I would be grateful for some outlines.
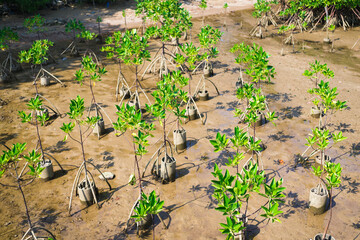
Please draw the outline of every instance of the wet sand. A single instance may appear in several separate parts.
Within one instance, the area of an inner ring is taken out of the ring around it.
[[[325,32],[296,34],[299,44],[295,46],[297,52],[292,54],[292,47],[285,45],[285,56],[280,55],[282,37],[270,37],[261,40],[249,38],[248,33],[255,21],[248,11],[231,13],[227,18],[227,29],[223,27],[224,15],[209,16],[204,21],[226,32],[219,46],[220,55],[214,62],[214,75],[211,79],[222,93],[217,97],[215,90],[208,85],[211,98],[208,102],[196,102],[207,122],[203,126],[199,119],[183,125],[187,132],[188,140],[187,151],[174,155],[177,161],[177,177],[175,182],[163,185],[153,180],[148,170],[145,179],[146,191],[155,190],[165,202],[165,210],[161,214],[169,228],[165,229],[156,219],[155,239],[223,239],[218,225],[226,219],[214,209],[216,205],[212,198],[211,173],[215,162],[225,169],[226,156],[214,152],[208,139],[213,139],[217,132],[231,134],[235,126],[239,125],[233,115],[234,108],[238,106],[235,94],[235,85],[238,75],[238,67],[234,62],[234,55],[228,51],[234,44],[242,41],[259,43],[271,55],[270,62],[275,68],[277,73],[273,84],[263,84],[263,91],[268,97],[270,109],[277,112],[280,117],[275,126],[267,124],[259,128],[257,134],[268,147],[262,154],[265,171],[270,177],[283,178],[287,196],[281,208],[284,212],[281,216],[282,223],[266,224],[259,215],[250,220],[249,236],[262,240],[287,239],[309,239],[324,229],[330,212],[314,217],[308,211],[307,204],[310,188],[316,185],[318,180],[308,170],[295,163],[295,155],[305,150],[305,138],[318,121],[309,116],[311,104],[307,90],[313,85],[302,74],[315,59],[326,62],[335,73],[335,78],[331,80],[331,86],[339,89],[339,99],[347,100],[349,109],[336,114],[332,119],[331,129],[342,130],[348,138],[329,151],[330,156],[342,164],[343,170],[342,186],[335,190],[333,217],[329,232],[337,239],[356,239],[360,232],[359,184],[360,127],[358,123],[360,87],[359,45],[354,50],[350,49],[359,36],[359,27],[346,32],[341,29],[336,29],[334,38],[341,38],[335,44],[335,52],[329,53],[329,46],[322,44]],[[110,182],[114,190],[108,191],[106,184],[97,178],[98,174],[94,172],[101,195],[100,200],[101,210],[94,205],[86,208],[74,198],[72,216],[68,216],[67,209],[72,183],[81,160],[80,147],[71,140],[61,143],[64,135],[59,129],[63,122],[69,122],[68,117],[63,116],[54,120],[50,125],[40,128],[45,149],[57,159],[67,171],[64,176],[55,165],[56,178],[47,182],[38,180],[24,188],[33,222],[52,231],[58,239],[138,239],[133,229],[127,237],[122,233],[131,208],[138,195],[138,189],[126,184],[133,169],[132,146],[126,141],[130,136],[115,137],[110,120],[104,119],[108,133],[99,141],[96,136],[89,137],[85,145],[86,158],[91,159],[103,171],[111,171],[117,176]],[[21,123],[16,111],[25,109],[27,101],[34,96],[30,70],[17,74],[18,82],[0,85],[0,97],[9,103],[0,108],[1,129],[0,142],[10,145],[16,142],[28,142],[28,150],[36,145],[35,126]],[[58,84],[40,88],[40,93],[51,100],[63,114],[68,110],[69,100],[79,95],[85,98],[85,103],[90,105],[90,92],[88,86],[81,86],[74,81],[74,74],[80,65],[80,58],[58,58],[60,51],[70,42],[60,37],[52,50],[59,63],[46,66],[56,76],[67,85],[64,89]],[[0,191],[1,206],[0,239],[19,239],[27,228],[23,203],[19,191],[1,186]],[[118,67],[113,62],[104,58],[104,54],[98,53],[109,73],[95,87],[95,94],[98,101],[115,122],[115,89]],[[150,92],[154,89],[157,78],[147,74],[142,84]],[[149,147],[149,152],[140,163],[142,170],[158,145]],[[256,210],[265,200],[261,198],[255,198],[249,209]],[[125,68],[124,75],[131,83],[134,78],[133,69]],[[151,144],[161,137],[161,127],[157,124]],[[195,22],[193,33],[198,32],[201,22],[198,18]],[[150,45],[153,54],[159,45],[151,40]],[[195,87],[201,75],[195,75],[191,86]],[[149,231],[141,236],[150,240],[153,234]],[[302,46],[302,39],[309,40]],[[95,50],[101,46],[93,44]],[[4,177],[1,183],[8,183]],[[283,160],[284,164],[279,164],[278,160]]]

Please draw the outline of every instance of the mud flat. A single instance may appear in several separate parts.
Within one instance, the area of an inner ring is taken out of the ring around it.
[[[155,190],[165,202],[165,210],[161,215],[170,226],[166,231],[157,220],[155,231],[156,239],[222,239],[218,224],[224,220],[220,213],[214,210],[213,188],[211,184],[214,162],[224,167],[227,158],[213,152],[209,139],[213,139],[217,132],[229,134],[238,123],[232,112],[237,105],[235,83],[238,76],[238,68],[234,61],[234,55],[228,51],[236,42],[258,43],[271,55],[270,62],[275,68],[277,73],[273,83],[263,85],[263,90],[270,102],[271,110],[278,112],[279,118],[275,126],[268,124],[258,128],[258,135],[268,147],[262,154],[267,175],[283,177],[287,196],[281,208],[284,212],[280,218],[282,223],[268,224],[257,214],[250,221],[250,235],[262,240],[287,239],[308,239],[324,229],[328,213],[316,217],[309,213],[307,203],[310,189],[319,180],[295,161],[295,156],[305,150],[305,139],[317,120],[310,118],[311,99],[307,91],[312,85],[302,74],[315,59],[325,63],[336,73],[330,85],[338,88],[340,98],[348,101],[349,108],[333,117],[331,129],[342,130],[348,139],[329,151],[330,155],[343,165],[343,176],[341,188],[335,190],[333,218],[330,233],[338,239],[355,239],[360,233],[360,200],[359,195],[360,173],[360,128],[358,120],[360,116],[360,46],[350,49],[359,36],[360,27],[345,32],[340,29],[335,30],[334,37],[339,39],[334,46],[334,51],[330,52],[330,46],[322,43],[325,32],[301,33],[295,35],[298,41],[294,53],[292,47],[282,45],[282,36],[268,37],[262,40],[249,38],[248,33],[255,22],[249,11],[236,11],[227,16],[227,27],[223,26],[224,16],[219,14],[206,17],[205,22],[225,32],[219,45],[220,55],[215,61],[213,81],[222,93],[217,97],[215,90],[210,88],[210,101],[197,103],[206,120],[206,124],[202,125],[199,119],[184,125],[189,139],[186,151],[177,155],[177,181],[162,186],[147,173],[145,179],[150,188]],[[70,43],[61,35],[52,37],[55,43],[52,53],[58,64],[50,64],[46,68],[56,67],[51,72],[65,83],[66,87],[55,84],[39,88],[40,93],[55,103],[62,115],[40,130],[43,136],[45,149],[61,162],[67,172],[63,175],[55,165],[55,179],[47,182],[36,180],[34,184],[25,187],[25,192],[33,222],[52,230],[58,239],[125,239],[123,232],[130,209],[139,191],[126,183],[133,170],[132,149],[124,137],[116,137],[110,122],[105,119],[107,133],[99,141],[96,136],[90,136],[85,145],[86,157],[103,170],[113,172],[116,176],[111,182],[114,190],[109,193],[104,182],[99,182],[101,210],[96,209],[96,205],[86,208],[75,199],[71,218],[67,212],[68,202],[73,178],[81,159],[79,148],[70,142],[62,142],[64,135],[59,129],[63,122],[69,122],[64,113],[68,110],[68,101],[79,95],[84,98],[86,104],[90,104],[90,94],[86,86],[81,86],[74,81],[74,74],[80,65],[80,58],[58,57],[60,52]],[[37,138],[32,126],[22,124],[16,112],[25,109],[27,101],[34,96],[30,69],[16,74],[18,81],[0,85],[0,98],[8,104],[0,107],[0,142],[9,145],[16,142],[27,142],[29,147],[35,147]],[[18,239],[27,228],[20,194],[9,187],[1,186],[0,191],[1,206],[0,239]],[[115,88],[118,68],[116,64],[97,51],[108,71],[103,80],[94,87],[99,102],[115,122]],[[157,78],[147,74],[142,84],[150,92],[154,89]],[[141,168],[145,167],[146,161],[157,148],[155,144],[141,163]],[[201,20],[195,18],[193,34],[200,30]],[[133,69],[126,68],[123,73],[132,81]],[[161,128],[157,126],[152,143],[161,136]],[[151,40],[149,49],[156,49],[157,43]],[[153,235],[149,232],[142,235],[146,239],[151,239]],[[137,239],[133,230],[126,238]],[[193,82],[197,83],[201,75],[195,75]],[[101,46],[93,44],[93,49],[98,50]],[[283,47],[285,56],[279,55]],[[260,206],[250,206],[254,211]],[[3,178],[2,183],[9,183]]]

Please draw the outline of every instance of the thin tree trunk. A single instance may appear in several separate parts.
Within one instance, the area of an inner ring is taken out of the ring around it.
[[[16,178],[19,190],[20,190],[23,200],[26,212],[27,220],[30,228],[31,230],[33,226],[31,221],[28,208],[25,196],[20,183],[20,176],[18,174],[15,164],[13,163],[14,168],[16,176]]]
[[[332,187],[330,190],[330,214],[328,223],[324,231],[322,240],[325,240],[326,235],[332,219]]]

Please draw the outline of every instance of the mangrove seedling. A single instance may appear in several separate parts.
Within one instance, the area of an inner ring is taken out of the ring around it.
[[[91,205],[94,201],[97,205],[99,209],[100,208],[97,197],[98,192],[95,183],[94,177],[88,169],[88,164],[94,167],[102,176],[105,180],[111,191],[111,186],[105,177],[99,169],[90,161],[86,160],[85,155],[85,142],[88,137],[91,133],[90,129],[100,120],[100,116],[87,117],[85,120],[83,117],[85,110],[84,99],[79,96],[76,97],[78,98],[70,100],[69,111],[67,114],[72,121],[68,123],[64,123],[60,129],[66,134],[63,141],[66,141],[69,136],[73,141],[79,144],[81,148],[82,162],[77,172],[72,188],[70,196],[69,205],[69,214],[71,211],[72,201],[74,190],[76,195],[79,195],[80,201],[84,202],[88,205]],[[75,128],[76,126],[78,129],[79,138],[77,140],[72,134]],[[84,175],[84,179],[80,181],[80,179],[82,172]]]
[[[288,26],[283,25],[279,28],[278,33],[280,34],[284,34],[289,31],[290,31],[290,35],[289,36],[284,38],[283,43],[285,44],[292,45],[293,49],[293,52],[295,52],[295,42],[296,40],[293,34],[295,29],[295,25],[293,24],[289,25],[286,25]]]
[[[126,232],[129,227],[130,220],[133,215],[133,212],[138,213],[137,207],[141,207],[141,200],[146,201],[148,199],[144,192],[142,184],[142,176],[140,172],[139,162],[148,151],[146,148],[149,144],[147,139],[152,136],[150,132],[154,130],[154,124],[150,124],[143,120],[140,110],[134,106],[130,106],[129,104],[123,104],[122,106],[116,105],[118,118],[113,124],[115,130],[120,131],[116,135],[118,136],[123,134],[127,131],[131,131],[133,153],[134,155],[134,166],[133,173],[130,177],[129,183],[134,185],[136,182],[139,190],[139,197],[135,202],[130,212],[129,218],[127,221],[125,231]],[[140,220],[146,217],[143,215],[148,215],[149,211],[144,212],[140,213],[144,214],[136,219]],[[162,220],[159,214],[158,217],[163,223],[166,229],[166,226]],[[150,205],[154,206],[153,204]]]
[[[283,179],[277,180],[277,181],[273,178],[269,185],[267,184],[264,171],[259,171],[257,164],[248,163],[250,164],[242,169],[243,174],[231,175],[227,169],[224,174],[223,171],[216,163],[212,174],[215,178],[212,182],[212,186],[215,188],[213,196],[218,202],[215,210],[223,213],[226,217],[226,223],[220,223],[221,228],[219,229],[222,234],[226,235],[227,239],[245,239],[247,226],[252,219],[248,218],[261,209],[265,212],[261,216],[268,220],[267,223],[272,222],[281,222],[277,216],[283,212],[279,210],[279,203],[283,203],[284,193],[285,187],[282,187]],[[265,198],[266,202],[261,204],[259,209],[252,213],[248,211],[248,208],[251,203],[256,203],[255,201],[251,201],[254,197],[255,193]]]
[[[138,226],[143,223],[150,217],[152,221],[153,229],[153,238],[155,238],[154,221],[154,215],[158,215],[163,209],[164,201],[160,201],[160,200],[156,195],[155,191],[154,190],[147,196],[143,191],[141,196],[142,196],[134,210],[134,215],[131,216],[131,218],[134,218]]]
[[[160,26],[157,25],[148,27],[145,34],[148,38],[153,37],[159,37],[161,41],[161,46],[157,52],[152,62],[148,65],[143,74],[142,79],[146,73],[151,72],[157,74],[159,71],[159,78],[161,78],[169,72],[171,66],[175,69],[177,68],[173,62],[175,54],[180,52],[178,39],[192,26],[191,17],[188,11],[181,7],[181,3],[177,0],[168,0],[162,1],[158,0],[153,3],[155,5],[150,5],[150,9],[146,10],[146,18],[155,22],[160,22]],[[168,49],[171,46],[175,48],[172,50]]]
[[[332,212],[333,188],[336,188],[340,186],[341,182],[341,177],[342,169],[340,163],[335,164],[331,162],[327,162],[322,170],[320,167],[316,168],[312,165],[314,175],[320,178],[322,182],[324,182],[328,191],[329,191],[329,199],[330,204],[329,208],[330,210],[330,214],[328,222],[324,230],[324,234],[317,234],[314,239],[315,240],[332,240],[333,238],[328,236],[327,234],[332,218]]]
[[[252,127],[252,135],[249,139],[248,149],[252,151],[252,155],[256,154],[256,161],[259,166],[260,151],[264,150],[265,146],[263,145],[260,146],[261,141],[256,136],[256,126],[261,126],[266,119],[276,125],[272,122],[277,119],[275,112],[271,112],[267,106],[266,97],[260,93],[261,89],[248,88],[244,87],[245,88],[239,88],[237,96],[246,98],[247,103],[245,110],[235,109],[235,117],[239,117],[240,121],[246,123],[249,135]],[[249,91],[244,94],[241,90]]]
[[[258,19],[256,26],[250,31],[250,36],[255,36],[259,38],[263,38],[263,32],[262,27],[266,31],[267,31],[268,25],[271,24],[276,27],[277,25],[276,20],[277,18],[273,12],[271,8],[271,5],[277,2],[276,0],[269,0],[271,1],[265,0],[257,0],[257,1],[254,5],[254,9],[255,9],[252,14],[254,17]]]
[[[330,157],[327,156],[325,151],[332,148],[333,146],[339,142],[344,140],[348,137],[344,137],[341,131],[332,133],[327,129],[320,129],[316,127],[316,128],[311,129],[312,131],[308,138],[306,138],[307,143],[304,145],[308,146],[308,147],[301,156],[304,157],[308,150],[312,150],[310,154],[309,154],[307,158],[309,158],[320,152],[320,155],[318,159],[318,164],[323,165],[328,161],[330,161]],[[332,140],[332,144],[330,144],[330,140]]]
[[[48,179],[52,179],[54,175],[52,162],[51,159],[45,159],[45,155],[55,160],[61,169],[63,171],[64,171],[62,167],[58,161],[50,155],[44,152],[43,143],[40,134],[39,125],[44,126],[46,122],[50,119],[48,111],[43,105],[43,100],[41,100],[39,95],[36,95],[36,97],[31,99],[27,104],[28,110],[31,110],[31,113],[27,114],[23,111],[19,111],[19,115],[23,123],[28,122],[35,120],[36,133],[38,140],[36,149],[40,148],[40,154],[41,152],[40,159],[40,167],[44,169],[40,177],[46,180]]]
[[[312,101],[316,108],[320,111],[319,124],[319,129],[326,129],[330,122],[332,115],[336,113],[337,111],[341,111],[347,108],[346,101],[341,101],[336,99],[338,94],[337,88],[331,88],[328,82],[321,81],[316,88],[310,89],[307,91],[314,96],[313,101]]]
[[[10,27],[3,27],[0,31],[0,47],[1,51],[6,51],[7,55],[6,59],[2,62],[2,66],[1,71],[7,71],[3,73],[7,74],[5,73],[7,72],[11,74],[9,75],[13,75],[11,73],[20,69],[19,63],[18,65],[17,62],[13,60],[12,54],[11,47],[12,42],[18,41],[19,39],[17,32],[13,31]]]
[[[40,39],[40,33],[45,31],[46,30],[44,27],[45,22],[45,18],[44,18],[39,14],[38,14],[34,16],[29,18],[26,18],[24,22],[24,27],[28,29],[29,32],[35,32],[37,35],[39,41]]]
[[[152,94],[155,100],[154,104],[150,106],[146,105],[148,111],[152,113],[152,115],[158,119],[163,129],[163,142],[153,155],[153,156],[149,161],[148,166],[152,161],[154,156],[156,156],[151,172],[161,179],[162,182],[166,182],[175,181],[176,160],[173,156],[173,153],[170,141],[168,140],[166,128],[169,118],[168,112],[175,114],[180,113],[180,116],[184,116],[185,110],[180,112],[179,107],[179,103],[185,100],[186,102],[187,94],[176,85],[185,86],[189,80],[181,75],[180,70],[174,74],[170,73],[164,76],[163,80],[159,81],[157,84],[157,89]],[[164,154],[161,160],[160,169],[159,168],[159,159],[162,155],[163,152]],[[177,130],[181,130],[178,123]]]
[[[46,39],[42,40],[37,40],[33,43],[31,48],[28,50],[22,50],[19,54],[19,62],[22,63],[30,63],[31,65],[32,70],[33,74],[37,66],[40,67],[39,71],[35,77],[34,80],[34,85],[39,78],[40,80],[41,85],[46,86],[50,84],[50,80],[45,74],[49,75],[51,77],[57,81],[63,86],[64,86],[62,82],[56,77],[48,71],[42,65],[48,61],[49,52],[48,54],[49,48],[51,46],[53,46],[53,42],[50,41]]]
[[[84,40],[87,46],[85,51],[82,57],[87,56],[91,57],[95,59],[97,65],[100,65],[100,62],[99,62],[97,57],[95,53],[90,47],[90,41],[91,41],[97,38],[98,35],[88,30],[84,30],[75,36],[78,38],[80,38]]]
[[[271,79],[274,78],[275,70],[273,66],[269,65],[269,59],[270,55],[264,51],[262,47],[254,43],[251,47],[243,43],[239,44],[235,44],[231,49],[230,52],[235,53],[239,51],[239,55],[235,58],[235,62],[240,65],[240,76],[242,84],[243,84],[242,72],[242,68],[246,68],[245,73],[250,77],[250,81],[257,85],[261,86],[261,81],[271,82]]]
[[[105,44],[107,44],[100,49],[102,52],[106,52],[106,57],[109,59],[113,59],[118,63],[119,67],[119,71],[117,81],[115,94],[116,98],[116,101],[119,101],[118,96],[126,98],[130,98],[130,90],[129,92],[130,87],[122,72],[122,57],[121,53],[123,50],[121,46],[123,39],[123,33],[119,31],[117,31],[107,38]]]
[[[202,16],[203,14],[202,19],[202,26],[204,26],[205,22],[205,11],[207,7],[208,7],[207,2],[206,0],[201,0],[199,6],[202,10]]]
[[[36,233],[39,231],[43,231],[49,234],[51,238],[55,240],[55,236],[48,230],[40,226],[37,226],[31,221],[28,204],[26,200],[24,192],[23,187],[31,183],[33,179],[26,183],[24,177],[26,173],[31,176],[35,178],[39,176],[43,170],[39,163],[41,160],[41,154],[33,150],[26,155],[22,155],[26,149],[26,143],[16,143],[6,151],[4,151],[0,157],[0,178],[4,176],[7,177],[13,177],[16,183],[16,186],[8,185],[4,185],[6,186],[15,187],[20,191],[25,208],[26,218],[28,226],[29,227],[21,239],[28,239],[32,238],[36,239]],[[25,160],[26,162],[23,167],[20,165],[22,161],[20,160]],[[25,171],[26,167],[29,167],[28,171]]]
[[[200,47],[196,47],[193,43],[191,42],[180,45],[180,47],[182,54],[178,53],[175,54],[174,60],[178,68],[182,69],[189,76],[188,87],[188,99],[186,105],[186,114],[190,120],[194,120],[198,117],[200,118],[202,123],[205,124],[202,118],[201,113],[196,104],[194,99],[195,95],[196,97],[197,91],[193,96],[191,92],[191,87],[192,73],[195,69],[197,65],[197,62],[204,60],[204,55],[200,53]],[[200,84],[196,87],[198,88]],[[215,89],[217,87],[214,85]]]
[[[225,14],[224,21],[224,26],[227,26],[226,22],[227,18],[227,10],[229,6],[228,3],[225,2],[223,6]]]
[[[324,81],[329,80],[329,79],[334,77],[334,72],[328,68],[327,64],[321,64],[320,61],[316,60],[315,61],[314,63],[309,63],[309,66],[310,64],[309,70],[305,70],[303,74],[305,76],[312,82],[314,83],[314,87],[317,88],[320,81]]]
[[[98,37],[101,37],[101,22],[103,21],[101,17],[99,15],[96,19],[96,21],[98,25]]]
[[[127,30],[127,26],[126,15],[126,10],[123,10],[122,13],[122,17],[124,18],[125,26],[125,32]]]
[[[92,57],[84,56],[81,62],[81,68],[75,74],[75,80],[79,82],[82,85],[86,83],[86,80],[88,80],[88,86],[89,86],[92,98],[90,107],[88,111],[88,117],[94,107],[96,117],[100,117],[100,118],[95,125],[94,132],[100,140],[100,136],[105,133],[105,126],[103,118],[101,111],[102,110],[112,124],[111,119],[104,109],[98,104],[95,98],[94,89],[96,82],[100,82],[103,75],[107,73],[105,67],[100,67],[93,61]]]
[[[80,20],[74,19],[70,19],[65,26],[65,32],[72,32],[73,38],[73,40],[68,46],[60,55],[62,55],[66,53],[68,51],[70,51],[70,55],[75,57],[79,55],[79,52],[76,46],[77,45],[76,41],[76,37],[78,33],[85,30],[85,28]]]
[[[215,46],[220,40],[223,33],[217,29],[215,29],[209,25],[205,25],[207,26],[201,28],[200,33],[196,36],[198,36],[201,48],[203,52],[203,57],[201,58],[205,59],[197,66],[193,72],[194,73],[198,67],[199,68],[203,63],[204,65],[204,73],[205,77],[211,77],[213,68],[210,60],[211,58],[215,58],[217,57],[219,52],[217,48]]]
[[[128,90],[131,94],[130,98],[128,102],[133,105],[140,109],[141,108],[141,104],[139,96],[139,89],[143,93],[149,104],[151,103],[147,95],[142,87],[140,82],[138,78],[139,68],[138,66],[143,64],[145,61],[149,61],[150,57],[150,53],[146,49],[148,46],[147,38],[140,36],[135,29],[131,30],[127,30],[124,35],[124,36],[120,45],[119,54],[122,61],[127,65],[131,66],[135,66],[135,79],[132,84]],[[124,94],[119,104],[120,106],[125,98],[126,94]],[[133,93],[130,92],[133,88],[135,89]]]

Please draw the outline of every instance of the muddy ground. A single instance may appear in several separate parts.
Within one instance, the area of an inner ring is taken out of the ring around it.
[[[213,152],[209,139],[213,139],[217,132],[231,134],[235,126],[239,125],[233,114],[234,108],[238,106],[235,94],[235,84],[238,74],[238,68],[234,61],[234,55],[228,51],[234,44],[242,41],[259,43],[271,55],[270,62],[278,72],[272,84],[263,84],[263,90],[269,101],[270,109],[277,112],[279,119],[275,125],[267,124],[259,128],[257,134],[268,147],[262,154],[265,171],[270,177],[283,178],[286,189],[286,199],[280,210],[285,211],[281,216],[282,223],[266,224],[259,214],[250,219],[249,237],[262,240],[287,239],[311,239],[317,232],[322,232],[329,217],[329,212],[319,216],[310,215],[307,204],[310,188],[316,186],[318,179],[295,161],[296,155],[305,150],[305,138],[318,121],[309,116],[311,104],[307,90],[313,85],[302,74],[315,59],[326,62],[335,73],[330,85],[339,89],[339,99],[348,100],[348,109],[335,115],[332,119],[331,130],[342,130],[348,138],[329,151],[330,156],[343,167],[342,186],[335,191],[333,218],[329,232],[337,239],[357,239],[360,233],[359,163],[360,147],[359,123],[360,111],[358,107],[360,92],[360,46],[350,49],[359,36],[360,27],[345,32],[341,28],[335,31],[333,38],[340,38],[335,43],[333,52],[329,51],[331,47],[322,43],[325,33],[320,31],[311,33],[299,33],[295,35],[298,41],[294,53],[292,47],[282,45],[283,36],[270,36],[272,32],[265,33],[269,36],[261,40],[248,37],[248,33],[255,22],[248,11],[238,11],[227,16],[227,28],[223,26],[224,15],[208,16],[205,21],[225,32],[219,47],[220,55],[214,62],[214,75],[211,79],[221,91],[219,97],[210,85],[211,100],[204,102],[196,102],[206,121],[202,126],[200,119],[183,124],[188,136],[187,150],[175,155],[177,162],[177,174],[175,182],[163,185],[155,181],[147,171],[145,181],[147,192],[155,190],[165,202],[165,208],[161,215],[170,228],[166,229],[156,218],[155,239],[224,239],[218,229],[225,218],[214,209],[216,205],[212,197],[211,172],[215,162],[225,169],[227,156]],[[85,98],[86,104],[90,104],[89,86],[81,86],[74,81],[74,74],[80,65],[80,58],[60,57],[59,53],[71,42],[59,36],[51,52],[58,62],[45,66],[67,86],[62,88],[59,84],[39,88],[41,94],[54,103],[63,115],[40,129],[45,149],[61,163],[67,173],[61,173],[56,165],[56,178],[46,183],[38,179],[24,188],[33,222],[52,231],[58,239],[137,239],[134,229],[126,236],[122,233],[132,205],[138,196],[138,189],[126,184],[133,169],[133,157],[127,136],[116,137],[109,120],[105,119],[107,133],[99,140],[94,136],[90,136],[85,145],[86,156],[103,171],[111,171],[117,176],[110,182],[114,190],[109,191],[94,171],[96,182],[100,190],[100,210],[94,205],[86,208],[74,198],[72,216],[67,211],[72,183],[81,160],[80,147],[70,139],[62,143],[64,135],[59,129],[63,122],[70,122],[64,113],[68,110],[69,100],[79,95]],[[28,150],[36,146],[36,135],[34,126],[21,123],[16,111],[26,109],[26,103],[35,93],[32,83],[31,70],[16,73],[17,81],[0,85],[0,98],[8,103],[0,108],[1,129],[0,142],[10,145],[16,142],[28,142]],[[23,203],[19,191],[6,187],[0,187],[1,206],[0,239],[19,239],[27,228]],[[110,116],[113,122],[116,118],[115,87],[118,69],[116,64],[97,51],[108,71],[105,77],[94,87],[97,100]],[[154,88],[157,78],[147,74],[142,83],[149,95]],[[149,147],[149,152],[140,163],[142,169],[159,145]],[[134,78],[133,69],[125,68],[124,74],[131,83]],[[255,211],[265,199],[255,198],[250,208]],[[157,128],[152,143],[162,136],[160,126],[156,123]],[[193,34],[201,28],[201,19],[196,19]],[[160,44],[150,41],[150,48],[153,54]],[[153,234],[149,231],[140,236],[150,240]],[[192,87],[196,85],[201,75],[194,76]],[[92,44],[93,50],[98,50],[100,45]],[[279,54],[284,46],[285,57]],[[4,177],[1,183],[10,183]],[[83,51],[86,46],[81,44]]]

